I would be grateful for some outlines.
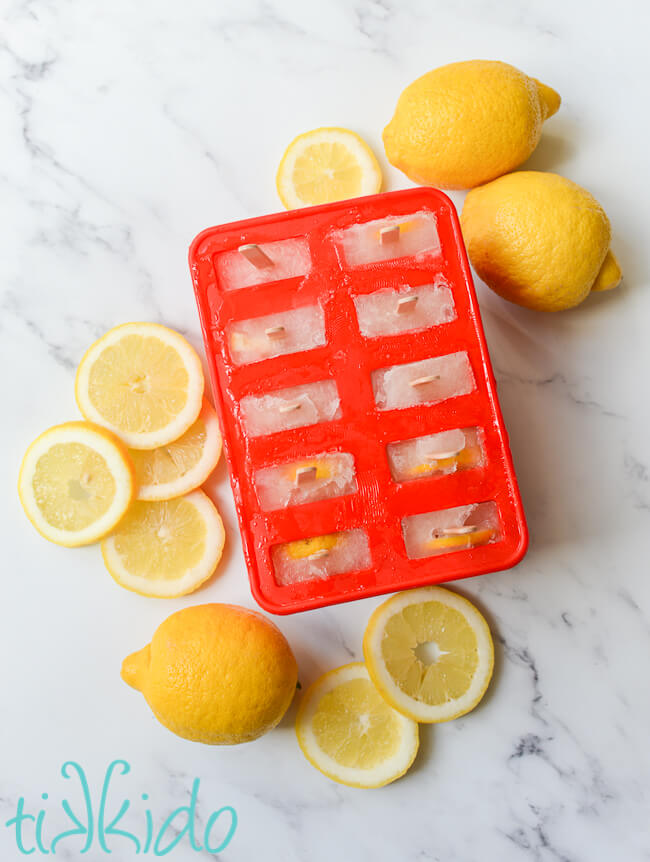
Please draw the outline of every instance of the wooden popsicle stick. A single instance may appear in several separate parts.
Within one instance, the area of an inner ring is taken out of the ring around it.
[[[464,526],[452,527],[446,527],[441,529],[441,532],[445,535],[466,535],[476,531],[478,528],[473,525],[462,525]]]
[[[395,224],[397,225],[387,226],[379,230],[380,237],[380,244],[383,245],[398,242],[400,238],[400,224]]]
[[[316,560],[321,559],[329,555],[330,551],[324,548],[318,550],[306,557],[310,560]]]
[[[288,404],[283,404],[278,407],[278,412],[283,413],[287,413],[301,408],[301,402],[296,401]]]
[[[272,259],[263,251],[259,245],[252,243],[239,246],[238,251],[250,263],[258,269],[262,269],[272,267],[274,264]]]
[[[454,450],[444,451],[436,453],[430,453],[425,456],[427,461],[438,461],[453,458],[460,454],[463,448],[459,448]]]
[[[317,466],[307,466],[298,468],[296,472],[296,476],[295,480],[297,485],[301,485],[315,480],[317,475]]]
[[[414,310],[418,300],[418,295],[411,295],[400,298],[397,303],[397,313],[400,314],[411,312]]]
[[[409,385],[412,387],[417,387],[427,385],[440,379],[440,375],[429,375],[409,381]]]
[[[281,325],[270,327],[265,330],[265,334],[268,339],[273,340],[280,339],[285,337],[286,333],[285,327]]]

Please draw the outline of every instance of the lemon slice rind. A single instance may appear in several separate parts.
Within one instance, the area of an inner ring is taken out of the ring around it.
[[[375,609],[369,621],[363,640],[363,651],[370,676],[380,692],[390,705],[413,720],[424,723],[436,723],[454,719],[472,710],[481,700],[491,679],[494,662],[494,649],[490,630],[484,618],[471,602],[458,594],[440,587],[432,586],[399,593],[393,596]],[[459,612],[463,616],[475,635],[478,655],[478,662],[468,688],[460,697],[441,704],[427,704],[410,696],[399,687],[387,669],[382,654],[381,643],[387,623],[395,613],[399,613],[409,606],[432,601],[439,602]]]
[[[296,717],[296,733],[301,750],[309,762],[317,769],[329,778],[339,783],[358,788],[374,788],[381,787],[396,780],[406,773],[415,759],[419,745],[418,724],[397,711],[393,710],[395,717],[399,723],[401,734],[399,745],[393,754],[373,768],[363,769],[346,766],[338,762],[323,750],[317,740],[313,728],[313,720],[323,697],[339,686],[351,680],[364,679],[371,682],[366,666],[361,661],[337,668],[323,675],[308,688],[303,697]],[[386,703],[387,710],[391,707]]]
[[[18,480],[18,493],[27,517],[42,536],[54,543],[68,547],[76,547],[96,542],[112,530],[119,523],[135,495],[135,475],[126,450],[118,439],[103,428],[84,421],[75,421],[49,428],[30,444],[23,459]],[[115,494],[106,511],[96,520],[76,532],[55,527],[46,520],[37,502],[33,484],[33,477],[40,458],[56,444],[82,443],[102,457],[115,483]]]

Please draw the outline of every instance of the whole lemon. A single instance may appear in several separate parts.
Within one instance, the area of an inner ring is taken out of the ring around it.
[[[461,225],[470,260],[479,277],[502,297],[525,307],[545,311],[558,311],[576,306],[593,291],[615,288],[621,281],[621,269],[609,248],[611,232],[609,221],[602,207],[588,191],[558,174],[526,171],[509,174],[468,192],[461,215]]]
[[[125,682],[142,693],[157,719],[172,732],[187,739],[208,744],[235,744],[253,740],[275,727],[288,709],[296,689],[297,665],[289,644],[276,626],[262,614],[234,605],[212,603],[186,608],[171,615],[157,629],[150,644],[123,660],[121,675]]]
[[[472,188],[511,171],[530,156],[539,142],[544,121],[558,110],[561,98],[554,90],[502,61],[473,60],[450,64],[432,70],[409,85],[400,95],[393,118],[384,130],[383,139],[388,160],[415,182],[452,189]]]

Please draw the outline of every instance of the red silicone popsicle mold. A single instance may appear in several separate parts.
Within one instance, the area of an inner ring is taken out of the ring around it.
[[[444,194],[431,188],[417,188],[260,217],[207,229],[192,242],[189,259],[208,359],[216,409],[219,413],[252,592],[260,606],[274,613],[285,614],[400,590],[483,574],[515,565],[525,554],[528,541],[527,529],[467,258],[454,206]],[[326,452],[350,453],[355,461],[357,489],[351,493],[264,512],[252,477],[261,469]],[[398,409],[378,409],[371,385],[373,370],[460,352],[467,352],[476,384],[474,391],[437,402]],[[361,336],[353,297],[386,288],[429,285],[441,279],[451,290],[456,311],[454,319],[422,330],[372,337]],[[326,344],[317,347],[244,364],[235,364],[227,330],[231,323],[318,304],[323,310]],[[407,516],[482,502],[496,503],[499,525],[496,539],[486,544],[414,559],[407,556],[401,520]],[[271,550],[284,542],[361,529],[369,539],[371,565],[365,569],[284,585],[278,583]],[[255,437],[246,432],[240,399],[323,380],[334,380],[340,398],[340,418]],[[348,227],[386,217],[406,217],[425,211],[434,214],[441,249],[362,265],[349,265],[335,234]],[[481,465],[399,483],[393,479],[387,457],[387,444],[450,429],[480,428],[484,454]],[[263,244],[300,237],[307,239],[311,262],[309,274],[232,289],[224,283],[222,255],[246,244]]]

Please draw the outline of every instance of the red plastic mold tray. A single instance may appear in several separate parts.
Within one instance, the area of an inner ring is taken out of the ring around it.
[[[527,529],[469,267],[453,203],[437,189],[417,188],[276,214],[211,228],[197,236],[190,249],[190,265],[252,589],[257,602],[271,613],[286,614],[390,592],[488,573],[516,565],[527,550]],[[327,478],[343,458],[347,472],[337,496],[310,495],[309,482],[332,489]],[[468,429],[474,444],[464,466],[456,444],[459,429]],[[390,444],[405,440],[400,470],[389,461]],[[424,366],[401,369],[381,386],[382,369],[424,361]],[[372,295],[370,317],[360,329],[361,298]],[[419,301],[420,329],[407,329]],[[483,512],[486,531],[471,523],[474,512]],[[332,381],[319,398],[309,384]],[[274,430],[278,422],[292,424],[312,420],[286,430]],[[457,355],[440,366],[426,359]],[[434,449],[421,467],[422,446]],[[391,408],[402,399],[418,401],[411,406]],[[389,334],[369,334],[368,328],[390,329]],[[412,521],[402,519],[425,513],[434,514]],[[475,510],[456,508],[487,503]]]

